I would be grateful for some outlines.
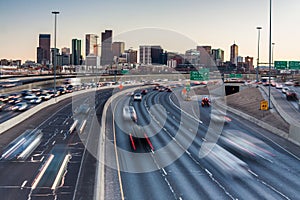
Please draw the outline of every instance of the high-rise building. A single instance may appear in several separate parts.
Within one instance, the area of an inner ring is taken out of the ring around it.
[[[151,65],[151,60],[152,62],[151,55],[151,46],[147,45],[141,45],[139,48],[140,58],[139,62],[142,64],[147,65]]]
[[[97,40],[98,36],[95,34],[86,34],[85,41],[85,43],[86,47],[85,45],[86,50],[85,52],[85,56],[87,56],[91,54],[96,56],[98,56],[97,53],[98,55],[98,51],[97,48],[98,50]]]
[[[238,57],[238,46],[234,43],[235,44],[231,45],[230,50],[230,62],[236,65],[237,65],[238,61],[237,59]]]
[[[163,48],[162,50],[161,46],[157,45],[155,46],[151,46],[151,63],[154,64],[163,64],[163,57],[162,59],[163,53]]]
[[[112,45],[112,51],[113,57],[117,57],[117,58],[121,56],[124,52],[125,48],[125,43],[123,42],[113,42]]]
[[[74,65],[79,65],[83,64],[81,62],[81,40],[76,39],[72,39],[72,49],[71,64]]]
[[[105,30],[105,32],[102,32],[101,35],[101,66],[108,65],[112,64],[113,59],[112,48],[112,30]]]
[[[44,65],[50,64],[50,42],[51,37],[50,34],[39,34],[39,46],[37,48],[37,63]]]
[[[127,60],[127,63],[134,64],[138,63],[137,62],[137,50],[136,50],[128,49],[130,50],[126,50],[124,53]]]
[[[246,70],[250,72],[253,71],[254,71],[253,58],[254,57],[246,56],[245,59],[245,64],[247,69]]]
[[[184,55],[185,61],[187,64],[191,64],[196,66],[200,64],[200,52],[195,49],[189,49],[191,50],[187,50],[185,53],[185,57]]]
[[[212,58],[214,61],[216,65],[217,66],[223,65],[222,64],[224,61],[224,51],[221,49],[212,49]]]
[[[206,66],[211,64],[211,59],[212,47],[207,45],[203,46],[197,46],[196,49],[200,54],[200,61],[199,65],[201,62],[201,64]]]
[[[62,52],[61,54],[62,58],[62,65],[70,65],[70,48],[65,47],[61,49],[61,53]]]

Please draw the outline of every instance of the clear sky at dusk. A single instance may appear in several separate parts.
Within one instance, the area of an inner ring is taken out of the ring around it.
[[[253,56],[256,60],[257,50],[257,26],[262,26],[261,35],[261,61],[268,61],[269,23],[269,0],[253,0],[249,1],[243,0],[190,0],[186,1],[156,0],[147,1],[139,0],[111,0],[107,1],[101,0],[53,0],[49,1],[33,0],[0,0],[0,7],[0,58],[29,60],[36,60],[36,48],[38,44],[38,34],[43,33],[51,33],[52,45],[53,41],[54,17],[50,12],[56,10],[61,12],[58,18],[58,30],[57,47],[71,47],[71,38],[82,39],[84,45],[84,35],[88,33],[99,34],[106,29],[112,29],[114,37],[133,30],[151,27],[162,29],[171,30],[192,40],[199,45],[210,45],[214,48],[222,48],[225,52],[225,60],[229,60],[229,52],[230,46],[235,41],[239,48],[239,55],[244,56]],[[300,54],[298,50],[300,43],[300,28],[299,24],[300,18],[300,0],[273,0],[273,40],[275,44],[274,53],[274,60],[300,60]],[[164,49],[171,51],[183,52],[188,49],[196,48],[193,46],[188,46],[185,40],[175,38],[168,43],[164,36],[159,35],[153,36],[156,40],[144,39],[143,44],[161,44]],[[126,48],[132,47],[138,49],[137,45],[125,40]],[[84,46],[81,52],[84,56]]]

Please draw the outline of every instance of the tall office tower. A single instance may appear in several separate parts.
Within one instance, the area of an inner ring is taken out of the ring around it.
[[[126,62],[132,64],[136,64],[137,62],[137,50],[129,49],[125,51],[123,55],[125,54],[126,60]]]
[[[71,64],[74,65],[81,65],[81,40],[76,39],[72,39],[72,51]]]
[[[163,53],[163,48],[162,50],[161,46],[157,45],[155,46],[151,46],[151,63],[154,64],[163,64],[163,57],[162,59]]]
[[[235,44],[231,45],[230,50],[230,62],[236,65],[237,65],[238,51],[238,46],[234,43]]]
[[[97,44],[97,40],[98,36],[94,34],[86,34],[85,41],[85,46],[86,44],[85,48],[86,48],[85,52],[85,56],[87,56],[91,54],[97,56],[98,51],[97,50],[98,46]]]
[[[43,65],[50,64],[50,41],[51,37],[50,34],[39,34],[39,46],[37,48],[37,63],[39,63]]]
[[[212,58],[217,66],[223,65],[222,64],[224,61],[224,51],[221,49],[212,49]]]
[[[211,46],[207,46],[208,45],[204,46],[197,46],[196,49],[200,54],[200,61],[199,65],[200,64],[207,66],[212,64],[211,61],[211,52],[212,54],[211,49],[212,49]]]
[[[141,45],[139,48],[140,58],[139,62],[142,64],[147,65],[151,65],[151,46],[147,45]]]
[[[125,47],[125,43],[123,42],[113,42],[112,45],[112,51],[113,57],[119,57],[124,53]]]
[[[65,47],[61,49],[61,53],[62,52],[61,54],[62,58],[62,65],[70,65],[70,48]]]
[[[112,50],[112,30],[105,30],[105,32],[102,32],[101,35],[101,66],[108,65],[112,64],[113,59]]]

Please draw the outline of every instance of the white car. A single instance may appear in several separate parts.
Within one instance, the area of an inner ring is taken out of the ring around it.
[[[36,96],[35,94],[29,94],[25,96],[24,99],[27,100],[31,100],[37,97]]]
[[[137,122],[137,116],[135,110],[133,106],[125,106],[123,109],[123,116],[125,120],[132,120],[136,122]]]
[[[286,92],[290,89],[287,87],[283,87],[282,89],[282,93],[286,94]]]
[[[135,93],[133,98],[136,102],[137,99],[137,101],[141,101],[142,100],[142,96],[141,93]]]
[[[276,89],[282,89],[283,87],[284,86],[280,83],[276,83],[276,86],[275,84]]]
[[[38,97],[34,97],[36,98],[31,99],[29,102],[33,104],[38,104],[42,102],[42,98]]]
[[[17,103],[14,107],[13,105],[12,110],[19,111],[23,111],[27,109],[28,108],[28,104],[25,102],[19,102],[21,103]]]

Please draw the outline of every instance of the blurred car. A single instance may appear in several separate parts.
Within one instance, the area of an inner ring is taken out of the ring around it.
[[[226,124],[232,121],[225,113],[221,111],[216,109],[212,109],[211,113],[210,114],[210,119],[214,122],[218,123],[222,123]]]
[[[294,83],[294,87],[299,87],[300,86],[300,82],[299,81],[295,81]]]
[[[286,81],[284,84],[287,86],[292,86],[293,84],[293,82],[291,81]]]
[[[207,106],[208,108],[210,105],[210,101],[208,97],[206,96],[202,98],[201,102],[201,106],[203,107]]]
[[[4,104],[1,100],[0,103],[0,110],[1,112],[4,108],[6,104]]]
[[[35,94],[29,94],[23,98],[26,100],[30,100],[33,99],[37,97]]]
[[[172,92],[172,90],[169,86],[168,88],[166,88],[167,93],[168,92]]]
[[[48,100],[52,98],[52,97],[53,96],[48,93],[43,93],[38,96],[43,100]]]
[[[28,109],[28,104],[25,102],[19,102],[21,103],[17,103],[14,107],[13,105],[12,110],[17,111],[23,111],[27,109]]]
[[[18,103],[22,101],[22,98],[12,98],[10,99],[9,99],[8,103],[13,105]]]
[[[32,99],[29,101],[31,104],[38,104],[42,102],[42,98],[38,97],[36,97]]]
[[[135,102],[136,101],[141,101],[142,100],[142,96],[141,93],[135,93],[133,98]]]
[[[132,120],[136,122],[137,122],[137,116],[135,110],[133,106],[125,106],[123,109],[123,116],[125,120]]]
[[[286,99],[289,100],[297,100],[298,98],[296,93],[295,90],[289,89],[291,90],[287,90],[285,94],[286,94]]]
[[[280,83],[276,83],[275,88],[278,89],[282,89],[283,87],[284,86]]]
[[[143,89],[141,92],[142,95],[145,95],[149,92],[148,91],[147,89]]]
[[[290,89],[287,87],[283,87],[282,89],[282,93],[286,94],[286,92]]]
[[[0,95],[0,101],[5,102],[7,102],[9,99],[8,95]]]

